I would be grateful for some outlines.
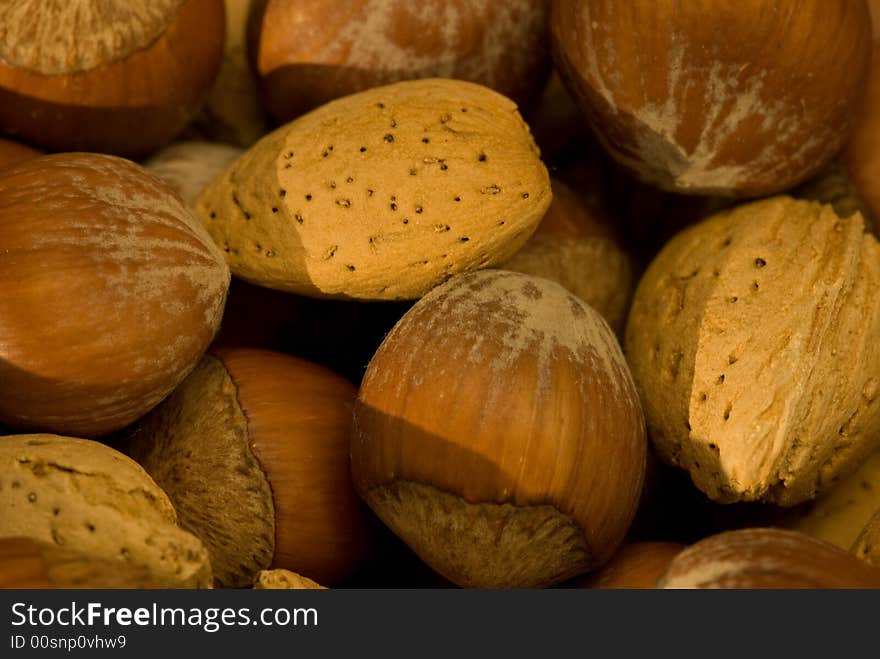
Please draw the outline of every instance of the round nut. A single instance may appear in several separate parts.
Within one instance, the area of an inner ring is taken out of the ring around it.
[[[338,97],[403,80],[434,77],[453,78],[483,84],[525,106],[533,105],[550,72],[548,23],[550,0],[509,0],[505,2],[425,0],[416,5],[410,2],[374,0],[337,5],[330,13],[324,0],[271,0],[253,5],[249,50],[259,79],[265,106],[280,124]]]
[[[36,157],[43,154],[41,152],[28,146],[11,140],[0,138],[0,167],[9,166],[31,158]]]
[[[654,589],[673,558],[679,554],[687,545],[675,542],[655,541],[644,541],[625,544],[616,552],[610,561],[600,568],[589,574],[574,580],[571,584],[572,587],[594,589]]]
[[[177,509],[182,527],[200,537],[209,550],[217,587],[250,587],[257,572],[272,567],[288,569],[328,585],[336,585],[356,572],[370,545],[371,519],[352,486],[348,450],[355,386],[328,370],[292,356],[259,349],[233,348],[212,351],[168,399],[138,423],[131,437],[129,452],[168,494]]]
[[[868,72],[871,50],[871,23],[865,0],[794,0],[781,4],[767,0],[740,2],[732,0],[655,0],[556,0],[551,18],[554,57],[561,74],[599,137],[614,158],[644,180],[677,193],[764,196],[781,192],[813,175],[841,149],[851,130],[855,109]]]
[[[215,244],[171,188],[129,160],[99,154],[73,153],[43,156],[0,170],[0,329],[0,422],[15,428],[47,431],[83,437],[98,437],[127,426],[160,402],[194,367],[214,337],[221,319],[231,274]]]
[[[499,267],[556,281],[602,315],[618,336],[622,335],[630,302],[635,286],[635,264],[613,231],[610,219],[597,207],[591,207],[566,184],[558,180],[552,180],[553,198],[547,212],[527,243],[511,258]]]
[[[671,562],[658,583],[661,588],[670,589],[696,588],[703,589],[849,589],[880,588],[880,571],[841,548],[798,532],[773,528],[748,528],[719,533],[694,543],[679,553]]]
[[[647,446],[640,403],[615,336],[601,316],[555,282],[510,271],[488,270],[457,276],[419,300],[394,327],[371,360],[356,399],[352,445],[352,466],[357,490],[379,517],[433,569],[460,587],[527,587],[551,585],[585,572],[607,560],[621,542],[634,516],[644,478]]]
[[[19,0],[2,4],[0,14],[4,37],[0,44],[0,129],[53,151],[98,151],[133,157],[146,154],[169,141],[184,128],[202,105],[220,66],[224,36],[224,0],[153,0],[144,3],[125,0],[69,0],[49,3],[38,0]]]
[[[880,218],[880,187],[877,183],[880,178],[880,122],[880,57],[880,2],[876,0],[869,0],[868,3],[872,18],[874,30],[874,38],[872,48],[872,61],[865,90],[860,102],[854,127],[846,146],[842,153],[842,160],[852,179],[853,184],[870,209],[876,225]]]

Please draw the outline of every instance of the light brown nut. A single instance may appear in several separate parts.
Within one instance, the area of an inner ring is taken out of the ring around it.
[[[785,511],[781,519],[775,524],[813,536],[849,550],[859,534],[876,512],[880,510],[880,452],[875,451],[861,463],[856,471],[833,484],[827,491],[815,499]]]
[[[138,464],[123,454],[97,441],[41,434],[37,435],[15,435],[0,437],[0,537],[24,536],[47,542],[101,559],[145,567],[156,575],[182,585],[208,587],[211,583],[211,568],[207,551],[199,539],[177,526],[176,512],[167,496]]]
[[[201,195],[196,211],[224,253],[234,274],[253,283],[311,296],[374,299],[415,299],[456,273],[499,264],[519,249],[532,234],[551,201],[549,176],[527,127],[510,100],[482,86],[455,80],[431,79],[397,83],[338,99],[274,131],[254,145]]]
[[[880,568],[880,510],[878,510],[868,521],[860,532],[853,544],[851,550],[856,556],[875,567]]]
[[[418,300],[386,337],[369,364],[355,406],[350,458],[357,490],[379,517],[432,568],[461,587],[498,588],[550,586],[592,569],[607,560],[623,540],[635,514],[645,475],[647,443],[639,400],[617,340],[601,315],[553,281],[509,271],[487,270],[457,276]]]
[[[863,0],[789,0],[784,3],[729,0],[560,0],[554,2],[551,23],[556,66],[580,103],[596,133],[616,159],[645,180],[674,192],[752,196],[780,193],[814,174],[842,148],[853,122],[855,108],[868,72],[871,44],[870,16]]]
[[[567,185],[558,180],[552,180],[553,199],[537,230],[520,250],[500,267],[504,269],[546,278],[559,283],[602,315],[618,336],[622,335],[630,301],[635,287],[634,262],[613,231],[609,220],[599,208],[589,207],[584,200]]]
[[[659,587],[669,589],[843,589],[880,588],[880,570],[872,567],[844,549],[798,532],[773,528],[746,528],[712,535],[691,545],[679,553],[671,562],[658,583]]]
[[[739,206],[716,215],[676,235],[653,260],[637,288],[626,330],[626,353],[645,406],[651,438],[660,458],[687,470],[697,487],[716,501],[766,500],[789,506],[814,497],[840,476],[854,471],[880,441],[880,352],[876,348],[880,331],[880,247],[874,237],[864,233],[860,215],[841,220],[829,206],[782,196]]]
[[[142,589],[196,587],[195,583],[182,584],[168,575],[154,573],[149,567],[125,562],[117,558],[100,557],[49,542],[23,537],[2,537],[0,541],[0,589],[22,589],[45,588],[49,589],[72,588],[104,589],[109,588]]]
[[[327,588],[310,579],[294,572],[284,569],[275,569],[271,570],[262,570],[255,575],[253,585],[253,589],[325,589]]]
[[[247,21],[252,7],[256,4],[254,0],[225,0],[226,24],[223,59],[216,79],[200,112],[184,133],[188,138],[214,140],[245,148],[249,147],[269,131],[271,127],[260,97],[258,82],[247,55]]]
[[[180,194],[187,207],[194,209],[199,196],[209,184],[223,173],[228,166],[245,151],[241,148],[224,143],[192,140],[173,143],[155,153],[144,162],[144,167],[149,171],[169,184]]]

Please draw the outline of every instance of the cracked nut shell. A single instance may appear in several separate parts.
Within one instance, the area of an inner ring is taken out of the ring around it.
[[[348,451],[352,406],[356,389],[350,382],[323,367],[286,354],[251,348],[213,349],[170,397],[138,423],[131,436],[129,452],[168,494],[177,509],[182,527],[199,536],[209,549],[217,587],[249,587],[259,570],[282,567],[331,587],[355,573],[369,548],[372,520],[353,489]]]

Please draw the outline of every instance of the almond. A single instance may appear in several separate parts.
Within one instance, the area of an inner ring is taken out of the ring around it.
[[[880,442],[880,352],[876,348],[880,334],[880,244],[866,233],[859,213],[843,220],[828,206],[781,196],[743,205],[718,214],[676,235],[650,264],[636,291],[626,330],[626,353],[643,401],[652,441],[661,459],[686,469],[699,489],[718,502],[765,500],[789,506],[814,497],[840,477],[853,471]]]
[[[199,539],[177,526],[177,514],[168,497],[138,464],[123,454],[97,441],[43,434],[7,436],[0,438],[0,537],[26,536],[102,559],[148,568],[153,573],[182,585],[210,587],[211,569],[207,551]]]
[[[480,85],[455,80],[426,79],[379,87],[334,101],[277,129],[254,145],[203,193],[196,206],[200,217],[225,255],[234,274],[253,283],[311,296],[369,299],[415,299],[454,274],[497,264],[512,256],[532,234],[551,201],[549,176],[527,126],[511,100]]]
[[[880,451],[876,451],[861,463],[855,472],[839,480],[819,497],[794,508],[787,510],[778,525],[808,534],[846,549],[850,549],[858,536],[868,523],[872,516],[880,510]]]
[[[856,556],[864,560],[875,567],[880,568],[880,511],[877,511],[868,521],[860,532],[853,544],[851,550]]]
[[[254,577],[253,588],[256,589],[325,589],[327,588],[310,579],[294,572],[280,568],[271,570],[262,570]]]
[[[194,207],[199,196],[209,184],[224,172],[226,168],[245,151],[241,148],[218,142],[192,140],[173,143],[155,153],[144,162],[144,167],[156,176],[167,182],[182,198],[189,209]]]
[[[114,558],[98,557],[49,542],[23,537],[2,537],[0,541],[0,589],[69,588],[105,589],[114,588],[138,589],[157,588],[174,588],[182,586],[167,576],[156,575],[147,567],[124,562]]]

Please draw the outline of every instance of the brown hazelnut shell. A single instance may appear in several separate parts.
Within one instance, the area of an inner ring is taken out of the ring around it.
[[[371,519],[351,484],[348,448],[354,385],[327,369],[290,355],[252,348],[214,349],[166,401],[139,423],[131,438],[130,453],[169,495],[178,511],[181,525],[202,539],[210,553],[217,587],[248,587],[259,570],[285,568],[326,585],[334,585],[353,575],[368,550]]]
[[[42,152],[31,147],[11,140],[0,138],[0,167],[9,166],[37,156],[42,155]]]
[[[640,404],[613,333],[597,313],[553,281],[507,271],[485,270],[452,278],[418,301],[389,333],[371,361],[357,397],[352,444],[352,466],[357,490],[382,520],[432,568],[457,585],[468,587],[529,587],[553,585],[606,561],[622,540],[634,515],[645,472],[646,440]]]
[[[871,212],[875,225],[880,217],[880,160],[878,154],[880,147],[880,3],[876,0],[869,0],[869,6],[874,27],[874,34],[870,70],[858,109],[856,121],[850,137],[842,153],[842,160],[850,175],[854,185],[864,199]]]
[[[335,4],[331,12],[324,0],[269,0],[254,3],[249,28],[249,52],[260,83],[264,105],[277,122],[283,123],[336,98],[381,85],[408,79],[439,77],[460,79],[483,84],[515,100],[525,111],[535,105],[551,71],[547,27],[550,0],[509,0],[505,2],[474,2],[467,0],[428,0],[418,3],[395,0],[348,0]]]
[[[679,553],[671,562],[658,583],[662,588],[763,589],[815,589],[880,588],[880,571],[842,548],[799,532],[774,528],[748,528],[719,533],[700,540]]]
[[[593,589],[657,589],[657,583],[669,564],[687,545],[675,542],[657,541],[644,541],[625,544],[615,553],[611,560],[599,569],[572,582],[571,587]]]
[[[231,273],[217,247],[171,188],[136,164],[116,156],[82,153],[46,155],[0,170],[0,315],[0,422],[14,428],[43,430],[80,437],[96,437],[124,428],[162,401],[196,364],[213,339],[222,315]]]
[[[871,44],[871,22],[864,0],[791,0],[787,2],[720,0],[655,0],[555,0],[551,17],[553,53],[557,68],[605,147],[617,160],[647,182],[675,192],[757,197],[780,192],[812,176],[842,148],[852,126],[855,109],[868,72]]]
[[[145,155],[173,139],[196,114],[207,96],[221,63],[225,30],[224,0],[185,0],[158,37],[121,59],[105,56],[94,66],[48,74],[0,59],[0,130],[42,146],[51,151],[97,151],[133,157]],[[29,20],[37,22],[45,19],[38,15]],[[88,8],[97,14],[100,5]]]

